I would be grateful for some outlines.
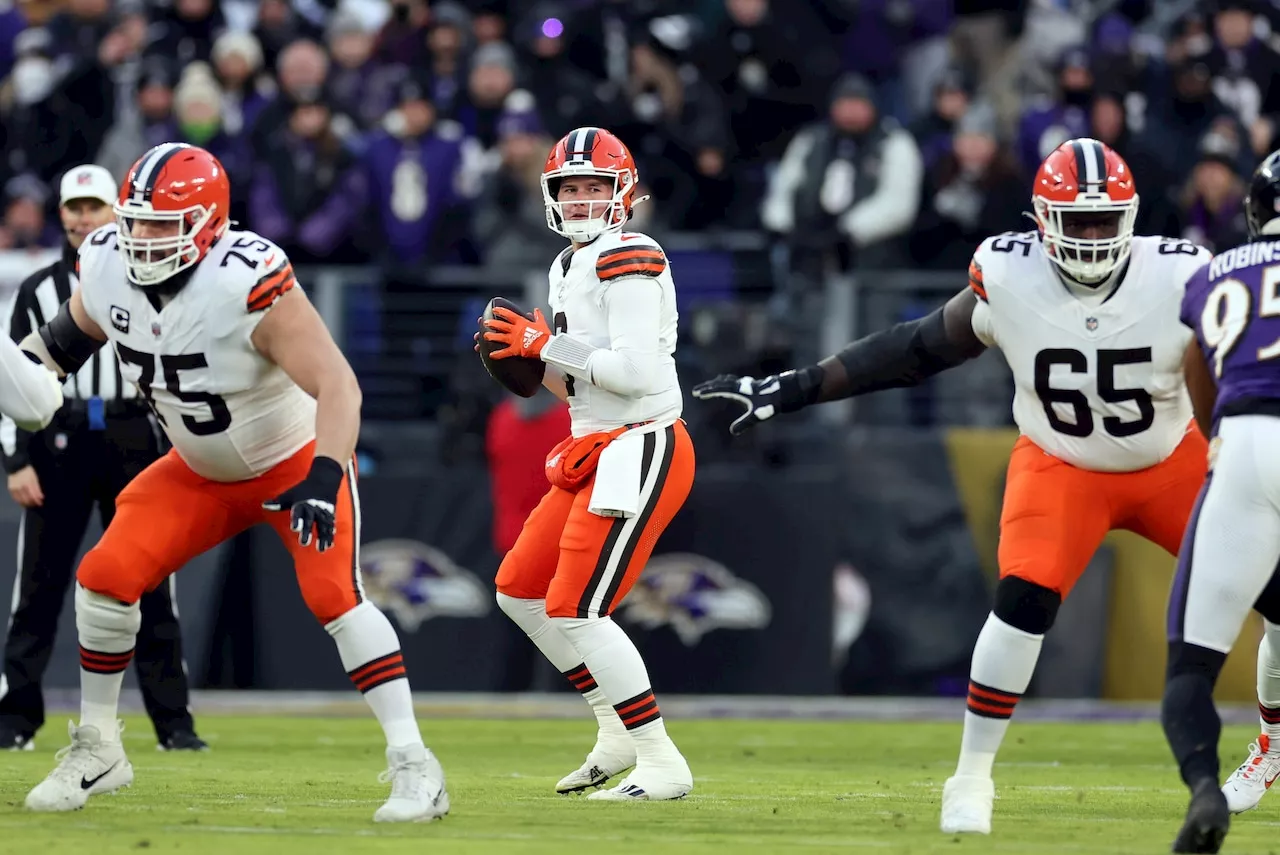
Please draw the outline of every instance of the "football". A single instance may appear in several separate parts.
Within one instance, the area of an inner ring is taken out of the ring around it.
[[[478,341],[480,357],[488,373],[505,388],[517,395],[527,398],[533,397],[542,385],[546,364],[540,360],[517,356],[494,360],[491,355],[494,351],[503,349],[504,345],[484,339],[486,328],[483,321],[494,318],[493,309],[500,306],[533,319],[532,312],[525,312],[513,302],[502,297],[494,297],[486,306],[479,325],[480,337]]]

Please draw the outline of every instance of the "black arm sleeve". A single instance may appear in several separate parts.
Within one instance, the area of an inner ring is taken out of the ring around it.
[[[933,375],[964,362],[980,353],[966,343],[954,342],[947,336],[943,307],[925,317],[897,325],[859,340],[847,346],[836,355],[848,374],[848,383],[843,395],[850,397],[887,389],[916,386]]]
[[[39,329],[39,333],[50,354],[60,369],[67,375],[75,374],[104,344],[83,331],[71,316],[70,301],[63,303],[55,317]]]

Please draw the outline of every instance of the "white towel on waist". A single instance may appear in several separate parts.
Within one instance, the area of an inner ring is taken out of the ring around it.
[[[600,516],[630,518],[636,516],[640,509],[641,476],[644,442],[644,433],[634,430],[623,434],[608,445],[600,455],[598,462],[588,510],[592,513]]]

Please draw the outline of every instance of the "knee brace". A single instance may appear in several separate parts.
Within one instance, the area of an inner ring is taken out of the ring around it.
[[[998,581],[993,612],[1000,620],[1024,632],[1036,635],[1043,635],[1052,627],[1062,600],[1061,595],[1053,590],[1018,577],[1007,576]]]
[[[615,640],[621,629],[609,616],[594,618],[578,618],[552,617],[552,621],[570,641],[580,654],[585,655],[584,651],[598,650]]]
[[[144,593],[147,582],[134,566],[120,559],[112,550],[96,547],[88,552],[81,561],[75,575],[79,584],[90,591],[96,592],[116,601],[136,604]]]
[[[499,607],[518,627],[531,637],[545,630],[549,623],[546,608],[546,602],[542,599],[520,598],[499,591],[496,595],[496,600]]]
[[[109,596],[94,592],[77,583],[75,595],[76,622],[80,645],[91,650],[109,653],[122,653],[133,649],[141,623],[140,607],[136,601],[131,604],[123,603]]]

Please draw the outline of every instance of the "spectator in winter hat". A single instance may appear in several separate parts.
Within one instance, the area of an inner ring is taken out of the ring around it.
[[[252,33],[229,31],[218,37],[212,46],[211,57],[223,94],[222,124],[225,131],[233,137],[241,137],[248,134],[268,100],[268,90],[264,85],[262,48]]]
[[[485,150],[491,149],[497,142],[497,122],[501,115],[505,101],[515,88],[517,67],[514,51],[505,43],[491,43],[479,47],[473,55],[468,84],[468,93],[473,115],[463,122],[469,134],[477,139]]]

